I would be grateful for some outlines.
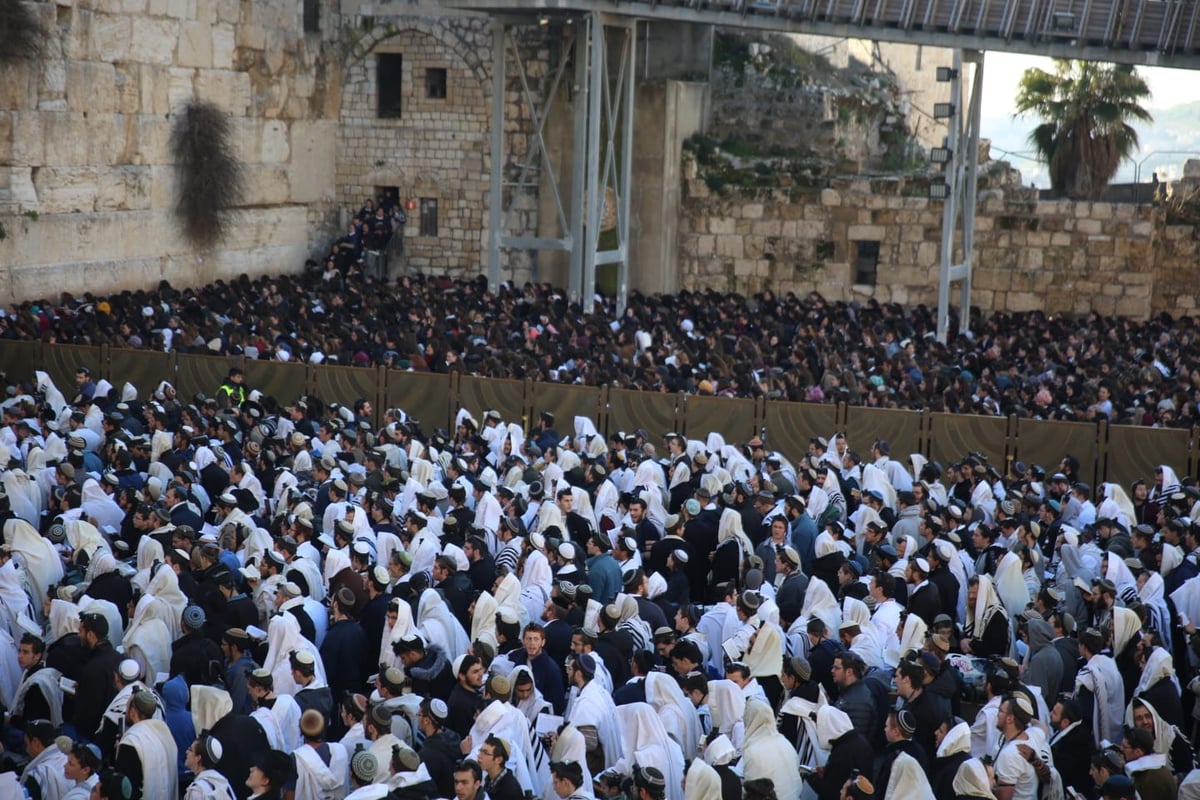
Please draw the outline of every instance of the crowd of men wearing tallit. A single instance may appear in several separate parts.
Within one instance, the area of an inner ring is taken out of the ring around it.
[[[813,437],[807,452],[780,453],[759,437],[740,443],[616,430],[605,437],[583,416],[564,437],[548,412],[526,429],[493,411],[457,414],[455,431],[428,431],[398,408],[375,412],[365,399],[340,406],[308,395],[287,406],[250,389],[235,369],[215,397],[182,398],[164,381],[147,396],[128,383],[119,390],[81,368],[67,394],[39,371],[33,395],[10,389],[0,429],[2,549],[0,553],[0,695],[5,711],[0,796],[47,800],[372,799],[731,800],[987,798],[1011,800],[1200,798],[1194,751],[1200,695],[1200,489],[1167,466],[1129,487],[1085,485],[1071,456],[1049,470],[1016,462],[1002,472],[977,453],[944,467],[917,455],[893,458],[886,441],[857,441],[853,431]]]

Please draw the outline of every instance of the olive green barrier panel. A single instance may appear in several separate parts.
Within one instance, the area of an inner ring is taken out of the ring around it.
[[[1127,426],[1108,426],[1105,466],[1103,481],[1117,483],[1128,492],[1129,486],[1136,479],[1150,479],[1154,476],[1157,466],[1165,464],[1174,468],[1179,476],[1191,474],[1190,459],[1193,451],[1194,429],[1152,429]]]
[[[495,409],[501,416],[506,423],[517,422],[528,430],[531,421],[524,419],[526,410],[524,382],[504,379],[488,379],[470,376],[458,375],[456,384],[452,384],[454,404],[454,416],[459,408],[466,408],[482,427],[484,411]]]
[[[763,439],[768,450],[777,450],[792,460],[797,460],[807,453],[810,439],[817,436],[829,439],[838,429],[838,407],[831,404],[813,404],[777,402],[767,401],[766,406]]]
[[[0,370],[8,376],[9,381],[33,384],[35,370],[44,369],[43,346],[40,341],[5,341],[0,347]],[[59,387],[65,395],[70,387]],[[73,395],[67,397],[68,402]]]
[[[286,406],[293,403],[308,392],[308,368],[302,363],[252,360],[246,360],[243,365],[245,386],[250,390],[257,390],[265,396],[273,397],[279,404]],[[321,372],[351,369],[344,367],[329,367]],[[347,397],[347,394],[329,395],[336,398]],[[324,401],[327,397],[317,392]],[[351,403],[353,395],[346,401]],[[368,370],[358,370],[362,372],[372,372]]]
[[[924,413],[920,411],[877,409],[849,406],[846,410],[846,421],[844,427],[849,448],[857,452],[864,462],[870,462],[872,445],[877,439],[889,442],[891,459],[906,463],[912,453],[924,453]]]
[[[945,464],[973,451],[982,453],[999,469],[1015,459],[1044,466],[1052,474],[1066,453],[1080,460],[1080,478],[1092,484],[1109,480],[1127,487],[1134,479],[1151,477],[1157,464],[1170,464],[1181,476],[1195,472],[1199,431],[935,413],[901,410],[707,397],[366,368],[247,360],[240,358],[21,341],[0,341],[0,368],[11,380],[32,381],[35,369],[47,370],[68,402],[75,396],[75,372],[81,364],[112,383],[118,395],[126,380],[138,387],[139,399],[149,399],[160,380],[171,380],[186,403],[198,392],[213,397],[233,365],[246,370],[247,384],[285,405],[311,391],[327,402],[351,403],[360,397],[402,409],[419,420],[426,431],[452,427],[454,412],[464,406],[481,422],[484,410],[495,408],[504,419],[534,429],[541,410],[556,414],[555,427],[564,435],[574,430],[574,415],[591,416],[605,434],[644,428],[658,447],[665,432],[678,431],[698,440],[717,430],[731,443],[742,443],[762,431],[768,447],[796,461],[807,452],[810,437],[845,431],[851,447],[867,459],[874,439],[889,441],[893,458],[904,461],[914,452],[926,453]]]
[[[600,387],[594,387],[536,382],[527,382],[526,390],[529,403],[526,410],[527,428],[531,436],[538,428],[541,413],[548,411],[555,416],[553,428],[562,436],[574,435],[574,417],[583,415],[594,421],[598,431],[603,431],[599,417],[602,393]]]
[[[684,400],[682,433],[690,439],[705,440],[710,432],[716,432],[722,435],[727,443],[734,444],[747,441],[755,435],[756,403],[751,399],[687,395]]]
[[[103,353],[100,347],[62,344],[44,347],[42,353],[44,367],[69,403],[78,392],[75,378],[77,370],[81,365],[91,369],[93,380],[98,381],[102,378],[109,378],[110,382],[119,386],[118,382],[109,377],[104,367]]]
[[[116,398],[120,398],[124,383],[128,382],[137,389],[137,400],[144,402],[149,400],[160,383],[164,380],[169,380],[174,386],[176,352],[152,352],[130,349],[110,348],[108,364],[104,369],[104,375],[114,385]]]
[[[955,414],[937,412],[928,414],[929,458],[944,466],[962,459],[968,453],[977,452],[987,457],[988,463],[1003,475],[1006,471],[1006,458],[1009,441],[1010,419],[1003,417],[995,417]],[[908,453],[896,454],[898,458],[907,457]]]
[[[630,434],[641,427],[649,434],[648,441],[652,443],[661,451],[663,446],[662,437],[665,433],[679,430],[677,407],[680,403],[680,395],[631,390],[609,389],[607,397],[607,411],[606,436],[621,431]]]
[[[1061,460],[1068,454],[1076,458],[1080,464],[1079,479],[1090,484],[1095,483],[1101,459],[1100,442],[1100,425],[1091,423],[1077,423],[1062,421],[1017,419],[1015,444],[1010,448],[1014,459],[1029,465],[1038,464],[1047,470],[1047,477],[1058,471]]]
[[[374,403],[377,395],[377,383],[379,375],[377,369],[345,366],[322,365],[312,369],[313,377],[312,393],[327,406],[332,403],[352,407],[359,398]],[[376,413],[375,418],[381,418],[380,414]]]
[[[386,378],[385,398],[387,406],[401,409],[421,423],[422,430],[428,435],[438,428],[451,429],[451,387],[449,375],[423,372],[409,372],[397,370],[388,370]],[[377,408],[376,419],[381,418]]]
[[[214,398],[217,390],[227,377],[229,369],[235,366],[242,366],[243,359],[218,356],[206,356],[187,354],[180,354],[177,358],[176,387],[182,402],[189,403],[197,392]]]

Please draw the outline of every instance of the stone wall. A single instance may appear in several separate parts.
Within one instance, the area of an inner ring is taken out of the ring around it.
[[[679,250],[683,286],[752,293],[768,288],[776,292],[819,292],[828,298],[849,301],[871,298],[904,304],[936,304],[943,202],[926,199],[928,178],[910,177],[833,179],[820,189],[711,190],[692,165],[685,168]],[[1168,225],[1164,211],[1148,205],[1036,200],[1032,193],[1006,180],[1003,188],[986,189],[980,195],[976,225],[976,255],[972,303],[987,311],[1095,312],[1143,318],[1157,312],[1194,313],[1197,307],[1194,292],[1196,229],[1189,225]],[[855,283],[858,242],[879,243],[876,285]]]
[[[478,274],[485,269],[490,156],[493,31],[487,17],[399,15],[388,3],[366,3],[347,19],[356,55],[349,61],[339,117],[337,168],[338,196],[345,214],[381,187],[397,187],[401,200],[437,200],[437,236],[421,236],[417,210],[408,212],[403,263],[393,267],[462,276]],[[533,125],[515,78],[506,89],[505,164],[525,155]],[[378,111],[378,59],[381,54],[399,54],[402,67],[402,110],[398,118],[380,118]],[[541,82],[546,76],[546,54],[534,29],[517,28],[533,97],[540,98]],[[536,232],[537,204],[534,198],[508,219],[509,232]],[[447,84],[445,98],[428,97],[425,81],[429,69],[446,70]],[[513,270],[507,259],[527,260],[527,253],[504,253],[505,274],[519,281],[529,278],[528,264]]]
[[[66,291],[77,293],[149,286],[163,279],[187,286],[233,275],[298,269],[333,216],[335,119],[340,100],[340,60],[336,43],[337,19],[326,11],[319,32],[304,33],[299,1],[283,0],[56,0],[27,3],[38,12],[48,36],[43,58],[0,70],[0,222],[6,235],[0,242],[0,301],[18,300]],[[175,115],[192,98],[213,102],[231,115],[248,186],[232,234],[213,251],[199,252],[181,238],[174,214],[176,175],[167,146]]]

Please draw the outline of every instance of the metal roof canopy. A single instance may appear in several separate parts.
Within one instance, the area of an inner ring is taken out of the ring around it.
[[[964,50],[990,51],[1163,67],[1200,69],[1200,3],[1190,0],[765,0],[755,2],[687,0],[508,0],[446,0],[447,4],[460,9],[504,15],[560,11],[601,13],[657,21],[671,21],[777,32],[845,37]]]

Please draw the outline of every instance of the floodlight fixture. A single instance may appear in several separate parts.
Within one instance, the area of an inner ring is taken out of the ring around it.
[[[928,195],[929,199],[936,200],[946,200],[949,196],[950,192],[950,188],[948,184],[944,182],[934,182],[929,185]]]
[[[956,112],[956,107],[954,103],[935,103],[933,109],[933,115],[935,119],[946,119],[954,117]]]

